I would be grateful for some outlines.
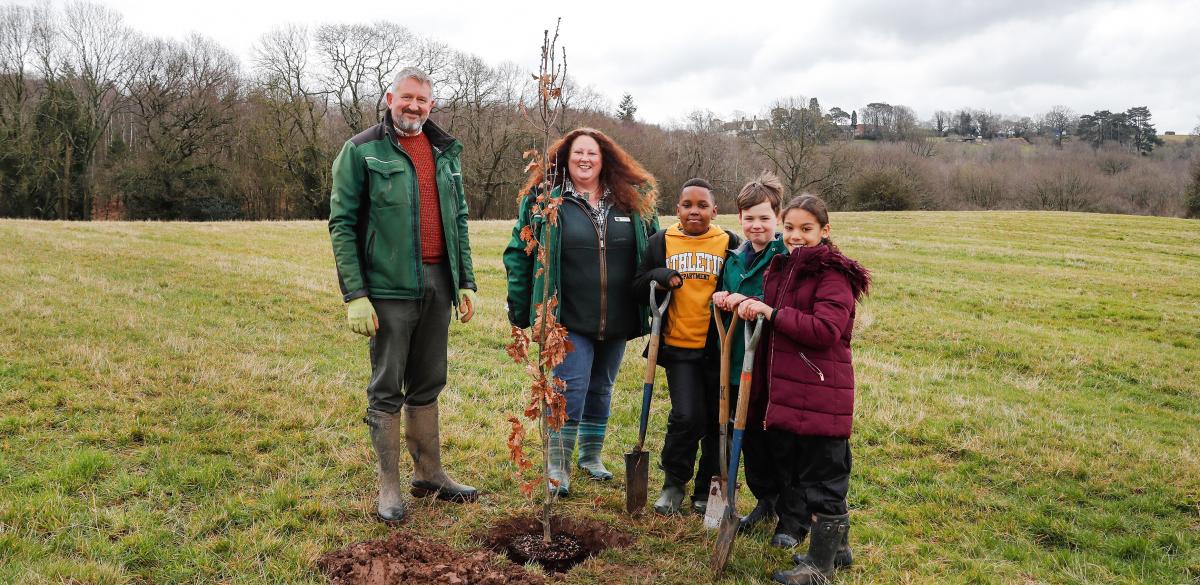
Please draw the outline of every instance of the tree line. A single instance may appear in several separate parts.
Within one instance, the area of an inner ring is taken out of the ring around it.
[[[515,63],[493,64],[390,22],[280,27],[259,37],[246,64],[214,41],[195,35],[180,41],[148,37],[129,28],[119,13],[95,3],[72,2],[64,5],[0,6],[0,216],[51,219],[318,219],[328,217],[331,160],[344,140],[377,122],[385,108],[384,95],[395,71],[408,64],[426,70],[435,81],[435,120],[464,143],[464,181],[473,218],[512,217],[524,166],[521,155],[538,141],[535,129],[522,117],[522,104],[532,103],[533,75]],[[597,90],[567,81],[558,133],[586,124],[610,133],[656,176],[664,193],[674,193],[689,177],[702,176],[716,184],[727,207],[740,184],[766,167],[780,175],[791,192],[810,191],[824,195],[836,209],[1035,207],[1041,204],[1033,186],[1011,186],[1012,196],[971,199],[949,177],[961,171],[933,170],[937,165],[978,164],[948,140],[1022,139],[1049,160],[1061,160],[1047,148],[1130,166],[1159,165],[1177,181],[1160,184],[1179,205],[1095,203],[1081,208],[1139,213],[1182,214],[1188,171],[1168,159],[1193,153],[1190,143],[1165,156],[1154,149],[1162,145],[1145,106],[1078,116],[1061,106],[1035,118],[1003,116],[981,109],[939,111],[923,122],[906,106],[874,101],[856,108],[823,107],[816,98],[782,97],[759,118],[722,120],[710,111],[692,111],[681,121],[666,126],[637,122],[635,97],[626,92],[615,110]],[[907,196],[880,194],[897,185]],[[1139,153],[1146,162],[1121,158],[1125,153]],[[1083,164],[1078,172],[1088,179],[1093,171]]]

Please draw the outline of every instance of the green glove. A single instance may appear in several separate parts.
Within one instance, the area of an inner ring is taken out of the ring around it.
[[[359,334],[373,337],[379,328],[378,317],[368,297],[360,297],[350,301],[347,305],[347,321],[352,331]]]
[[[460,321],[467,324],[473,316],[475,307],[478,301],[476,292],[469,289],[459,289],[458,294],[459,300],[457,309],[460,315]]]

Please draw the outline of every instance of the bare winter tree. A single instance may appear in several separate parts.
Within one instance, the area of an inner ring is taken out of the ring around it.
[[[39,216],[35,194],[28,187],[18,186],[35,173],[33,167],[37,164],[31,136],[37,88],[32,76],[39,23],[48,21],[45,6],[8,5],[0,7],[0,215],[28,215]]]
[[[127,93],[128,105],[142,140],[117,178],[128,217],[135,218],[214,219],[239,217],[237,198],[228,187],[230,178],[222,165],[225,154],[234,142],[236,111],[240,97],[239,63],[231,53],[208,39],[194,35],[181,42],[158,40],[143,42],[139,63]]]
[[[333,146],[326,135],[326,123],[329,106],[329,91],[321,87],[315,76],[307,31],[304,27],[288,26],[266,33],[255,46],[253,62],[259,89],[250,97],[261,106],[266,118],[256,121],[255,132],[266,147],[258,154],[285,170],[298,187],[297,191],[313,217],[328,216],[330,184],[330,161],[333,157]]]
[[[1065,106],[1060,105],[1056,105],[1042,116],[1039,125],[1040,134],[1052,136],[1055,145],[1061,148],[1062,141],[1069,129],[1074,127],[1076,123],[1077,117],[1071,109]]]
[[[705,110],[695,110],[688,115],[686,125],[680,130],[671,133],[669,138],[673,155],[673,164],[679,177],[684,181],[693,177],[702,177],[719,187],[718,191],[731,192],[737,188],[734,165],[737,158],[730,153],[737,146],[733,138],[722,134],[719,121],[713,112]]]
[[[786,184],[790,193],[798,193],[808,189],[822,191],[839,189],[844,186],[848,167],[847,160],[839,144],[831,144],[838,131],[820,112],[811,112],[802,98],[790,98],[779,102],[772,108],[769,127],[766,131],[746,133],[746,139],[752,148],[770,161],[775,171]]]
[[[504,63],[494,69],[475,56],[460,54],[455,70],[457,77],[454,83],[459,94],[450,107],[442,110],[448,129],[463,142],[463,163],[465,184],[473,216],[483,218],[513,215],[516,203],[515,194],[524,178],[521,153],[535,145],[537,138],[528,124],[519,119],[515,105],[531,86],[528,75],[514,63]]]
[[[35,49],[39,56],[43,78],[50,84],[69,88],[72,100],[64,113],[70,112],[74,121],[62,125],[61,144],[61,170],[58,179],[61,194],[57,217],[90,219],[92,208],[94,169],[96,149],[105,133],[115,111],[121,106],[123,93],[135,68],[136,44],[139,38],[124,22],[120,13],[98,4],[86,2],[72,2],[65,5],[61,14],[54,18],[41,29],[40,42]]]
[[[33,96],[30,74],[35,55],[36,30],[40,21],[47,18],[45,6],[33,6],[9,5],[0,7],[0,127],[19,135],[30,114],[28,110]]]
[[[371,26],[360,24],[323,25],[316,30],[316,48],[324,68],[319,77],[328,90],[349,130],[356,133],[377,122],[384,108],[384,96],[395,71],[399,70],[406,48],[411,46],[416,38],[405,27],[385,22]]]
[[[934,113],[931,126],[936,132],[938,136],[944,136],[949,132],[952,121],[952,115],[950,112],[943,110],[939,110]]]

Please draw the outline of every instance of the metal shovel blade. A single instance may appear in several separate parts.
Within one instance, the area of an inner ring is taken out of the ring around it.
[[[703,521],[704,528],[710,530],[717,529],[720,525],[726,509],[727,504],[724,492],[726,482],[719,476],[713,476],[710,483],[708,499]]]
[[[625,452],[626,492],[626,511],[630,514],[638,514],[644,510],[647,502],[649,457],[649,452],[644,450]]]
[[[728,562],[732,552],[739,525],[739,518],[731,507],[727,507],[726,512],[722,517],[718,531],[711,561],[711,568],[715,576],[720,576]]]

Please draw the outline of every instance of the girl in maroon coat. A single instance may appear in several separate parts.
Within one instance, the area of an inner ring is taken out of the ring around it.
[[[811,531],[808,555],[795,555],[796,568],[773,574],[775,582],[790,584],[824,583],[838,567],[850,564],[852,557],[848,544],[847,492],[851,465],[850,441],[854,396],[854,374],[850,344],[857,300],[868,291],[870,273],[855,261],[843,255],[829,239],[830,229],[826,204],[817,196],[803,194],[791,200],[782,211],[783,239],[790,253],[773,258],[764,277],[763,300],[747,299],[737,307],[742,319],[751,320],[762,314],[769,322],[755,364],[749,424],[762,424],[773,446],[774,470],[781,488],[777,508],[780,523],[776,531],[802,535]]]

